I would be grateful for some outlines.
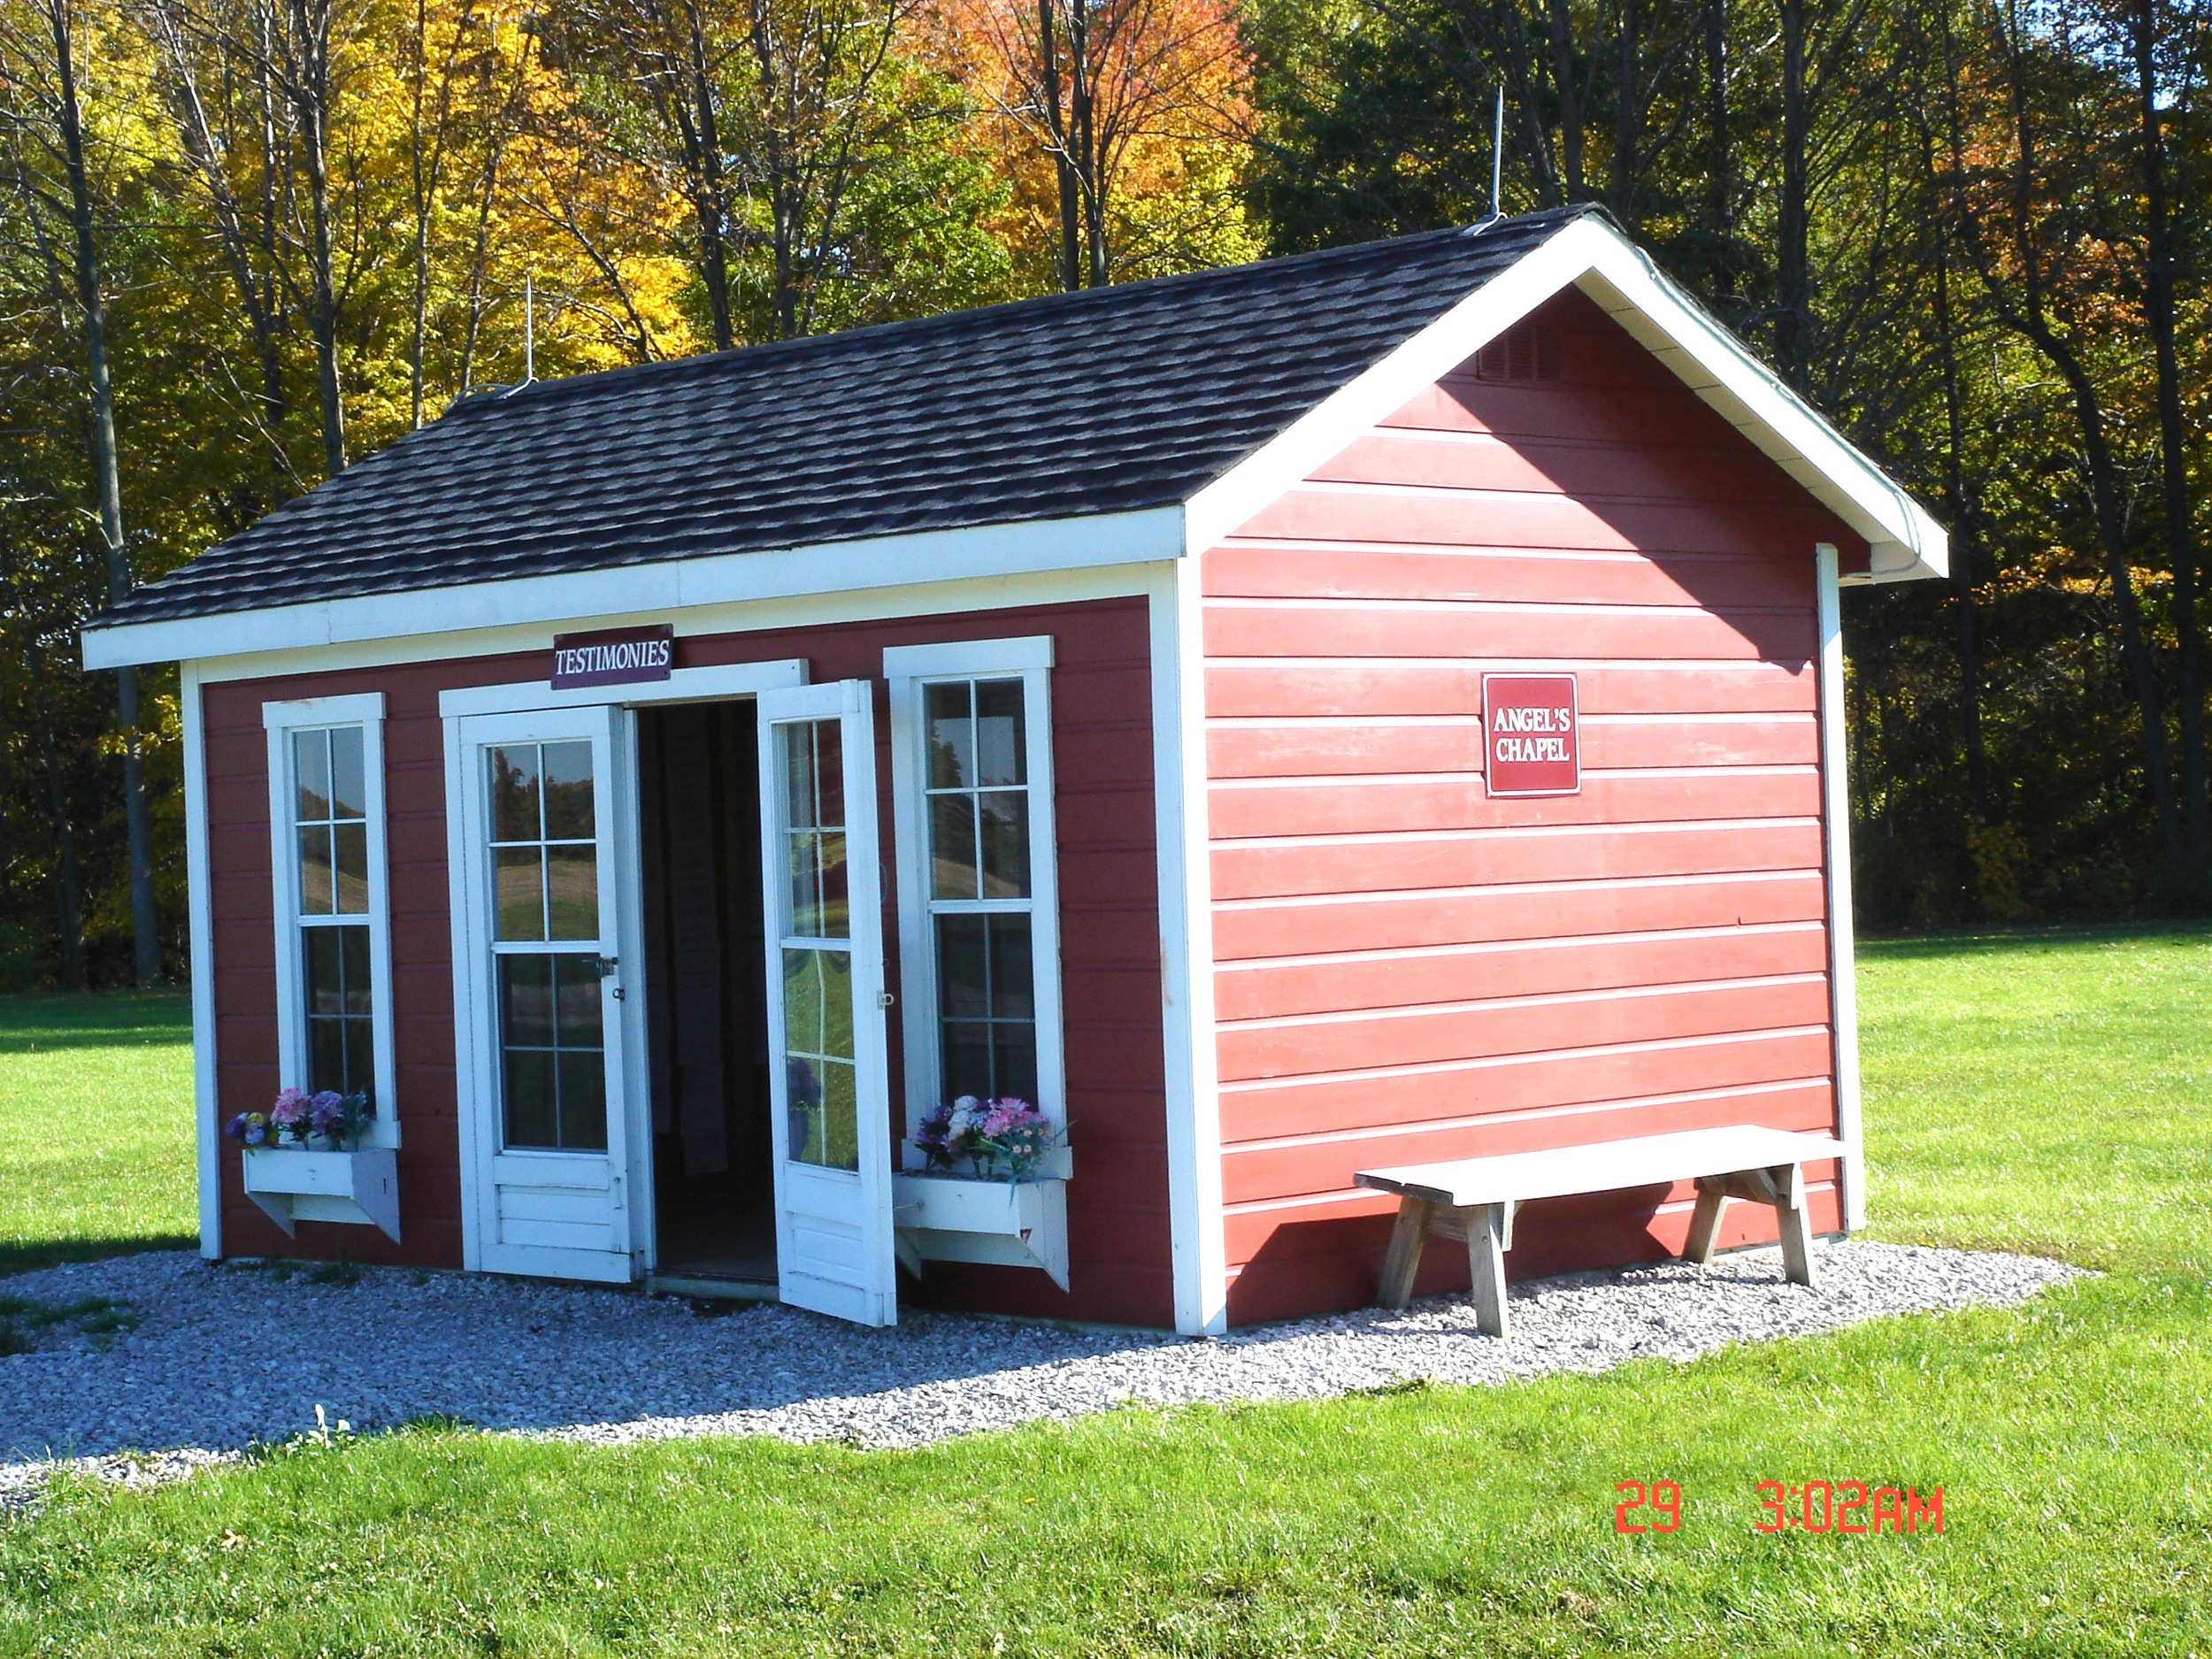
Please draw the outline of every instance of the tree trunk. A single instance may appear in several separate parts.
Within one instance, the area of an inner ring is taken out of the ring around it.
[[[1575,89],[1572,25],[1569,0],[1550,0],[1549,41],[1562,142],[1566,199],[1582,201],[1587,196],[1584,157],[1582,116]]]
[[[1946,502],[1952,526],[1951,578],[1957,611],[1960,666],[1961,733],[1966,764],[1968,804],[1970,821],[1978,829],[1987,822],[1987,764],[1982,719],[1978,608],[1973,588],[1978,541],[1977,510],[1968,493],[1962,452],[1964,421],[1962,394],[1958,373],[1957,342],[1948,280],[1948,250],[1939,248],[1936,262],[1935,303],[1947,426]]]
[[[2171,613],[2177,642],[2179,754],[2182,808],[2190,869],[2188,898],[2201,904],[2212,879],[2212,810],[2208,811],[2201,624],[2198,612],[2199,565],[2193,521],[2194,507],[2188,479],[2189,434],[2184,416],[2176,340],[2175,252],[2162,115],[2158,101],[2156,0],[2134,0],[2130,23],[2138,86],[2143,186],[2146,203],[2146,312],[2154,350],[2166,536],[2172,571]]]
[[[338,360],[338,316],[329,176],[328,122],[332,98],[328,0],[293,0],[294,72],[291,87],[309,194],[311,240],[311,326],[317,355],[318,385],[326,477],[335,477],[346,465],[342,389]]]
[[[1716,243],[1712,280],[1714,297],[1723,304],[1724,317],[1736,296],[1734,183],[1728,85],[1729,68],[1727,50],[1728,0],[1706,0],[1704,48],[1708,134],[1709,148],[1707,211],[1708,227]]]
[[[1635,225],[1635,188],[1639,144],[1640,65],[1633,0],[1617,0],[1617,59],[1609,204],[1617,219],[1633,234]]]
[[[1786,382],[1801,392],[1806,386],[1809,342],[1809,115],[1806,89],[1804,0],[1781,0],[1782,119],[1774,337],[1777,363]]]
[[[58,115],[69,191],[76,281],[82,320],[90,398],[90,448],[111,604],[119,602],[130,591],[131,578],[122,519],[113,399],[98,255],[74,68],[68,0],[46,0],[59,82]],[[160,948],[154,900],[150,837],[135,670],[127,666],[118,672],[117,718],[124,741],[124,785],[135,984],[142,989],[160,979]]]

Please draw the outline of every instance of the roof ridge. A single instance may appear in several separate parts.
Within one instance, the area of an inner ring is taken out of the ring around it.
[[[632,364],[481,392],[457,399],[423,430],[510,405],[526,407],[640,379],[704,373],[735,362],[764,363],[779,357],[841,352],[875,343],[887,334],[908,334],[918,340],[1022,311],[1043,318],[1096,305],[1125,303],[1133,295],[1168,292],[1256,273],[1374,257],[1382,252],[1493,234],[1501,230],[1529,230],[1560,226],[1588,215],[1611,218],[1601,204],[1579,203],[1432,230],[1420,231],[1094,288],[1026,296],[919,317],[893,319],[784,340],[749,342],[711,351]],[[409,434],[378,452],[387,454]]]

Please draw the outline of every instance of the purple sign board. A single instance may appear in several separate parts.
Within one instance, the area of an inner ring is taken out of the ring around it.
[[[557,635],[554,641],[550,684],[552,689],[588,688],[612,685],[660,681],[670,679],[673,663],[673,626],[664,624],[653,626]]]

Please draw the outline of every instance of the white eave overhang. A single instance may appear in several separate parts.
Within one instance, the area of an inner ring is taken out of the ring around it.
[[[1186,545],[1181,506],[1117,514],[957,528],[864,540],[654,562],[488,582],[342,597],[306,603],[84,629],[81,646],[87,669],[243,656],[534,625],[596,624],[635,617],[660,618],[703,607],[1172,560]]]
[[[1198,551],[1221,540],[1420,392],[1566,287],[1578,286],[1711,406],[1868,542],[1870,571],[1845,581],[1896,581],[1946,575],[1947,534],[1906,491],[1793,392],[1610,224],[1594,216],[1578,219],[1193,496],[1186,518],[1187,551]]]

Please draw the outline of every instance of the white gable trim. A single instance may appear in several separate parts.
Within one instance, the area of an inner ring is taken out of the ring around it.
[[[1867,541],[1871,549],[1871,580],[1909,580],[1947,573],[1947,533],[1886,474],[1786,387],[1620,233],[1594,215],[1575,220],[1190,498],[1185,511],[1185,553],[1194,555],[1221,541],[1439,378],[1567,286],[1578,285],[1700,396]]]
[[[1149,563],[1179,557],[1184,543],[1179,506],[1074,518],[995,525],[589,570],[489,582],[353,596],[304,604],[87,629],[81,637],[88,669],[249,655],[500,627],[654,615],[712,606],[949,581]]]

